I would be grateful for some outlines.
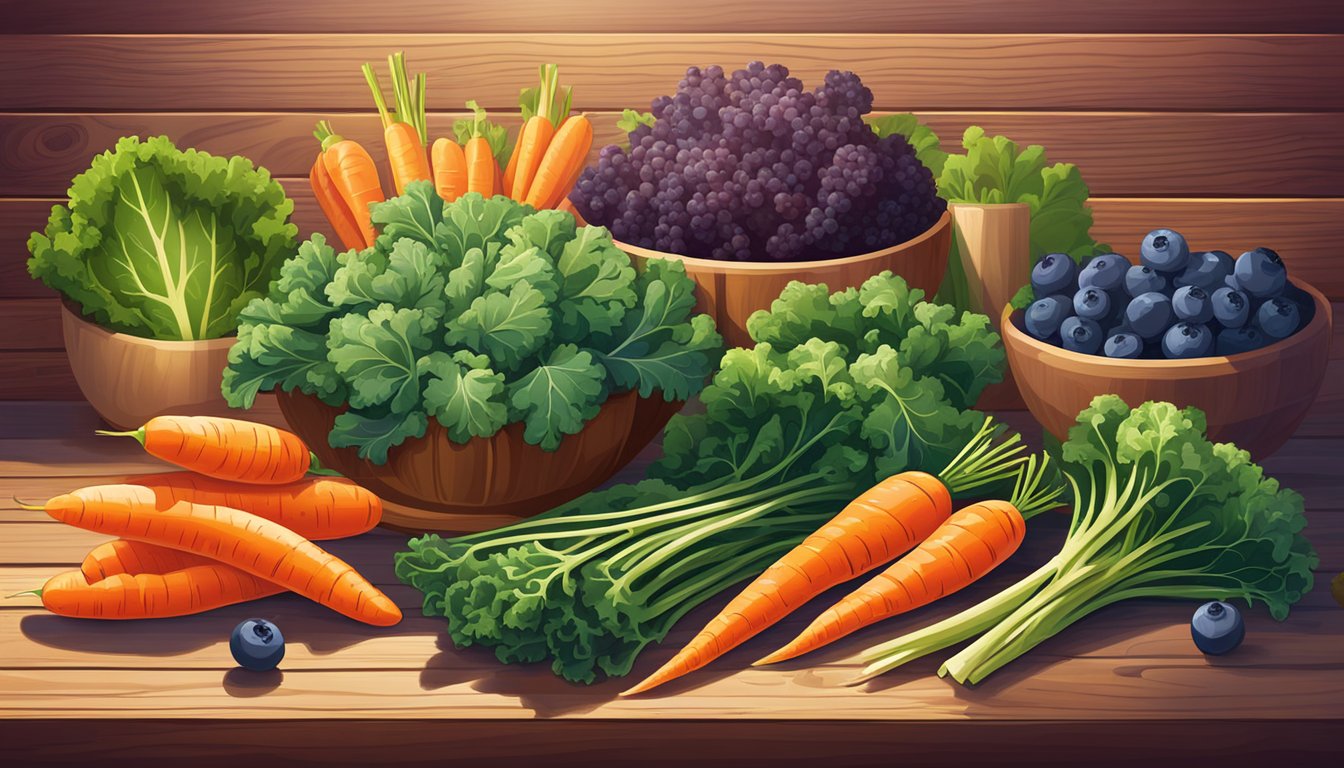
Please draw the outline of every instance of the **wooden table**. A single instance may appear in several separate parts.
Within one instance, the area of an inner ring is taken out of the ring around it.
[[[1344,423],[1333,383],[1300,433],[1264,466],[1307,498],[1311,538],[1322,560],[1316,589],[1280,624],[1258,606],[1247,614],[1247,642],[1232,656],[1208,660],[1194,649],[1187,628],[1192,602],[1141,602],[1107,608],[1054,638],[976,688],[960,687],[933,674],[944,654],[903,667],[864,687],[846,687],[861,649],[984,598],[1046,557],[1063,537],[1064,518],[1035,522],[1024,551],[983,583],[925,612],[870,628],[810,659],[763,670],[747,666],[828,602],[821,599],[787,624],[651,697],[617,699],[628,679],[576,687],[540,667],[502,666],[487,649],[454,650],[440,620],[419,616],[419,594],[394,580],[390,559],[405,537],[382,531],[330,547],[388,591],[406,611],[406,620],[390,630],[365,627],[290,595],[192,617],[153,622],[99,623],[48,616],[30,596],[0,603],[0,755],[24,757],[12,765],[93,764],[147,745],[164,765],[234,764],[268,748],[291,760],[355,766],[403,758],[409,763],[478,758],[500,765],[639,756],[639,765],[675,765],[709,757],[732,758],[739,764],[774,764],[781,757],[810,757],[834,765],[907,758],[916,765],[977,761],[1117,764],[1160,747],[1167,759],[1193,765],[1220,752],[1275,755],[1276,761],[1315,756],[1339,743],[1344,714],[1344,611],[1330,597],[1327,580],[1344,567]],[[93,437],[98,419],[84,403],[0,403],[0,593],[38,588],[48,576],[77,562],[102,538],[21,509],[9,498],[41,499],[68,489],[162,468],[130,442]],[[289,644],[282,671],[257,675],[234,668],[226,641],[235,623],[254,614],[277,620]],[[660,665],[727,597],[691,614],[662,645],[639,658],[636,677]],[[1028,430],[1030,418],[1018,412],[1007,418]]]

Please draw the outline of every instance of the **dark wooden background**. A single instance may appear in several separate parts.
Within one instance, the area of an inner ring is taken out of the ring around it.
[[[297,203],[295,218],[303,234],[324,228],[305,179],[316,149],[310,132],[316,119],[331,118],[338,131],[380,153],[377,121],[358,65],[404,48],[413,71],[428,71],[431,133],[443,133],[471,97],[500,117],[516,109],[517,90],[531,81],[537,63],[556,61],[604,140],[615,138],[614,118],[622,107],[646,108],[651,97],[670,92],[688,65],[719,63],[730,69],[753,59],[783,62],[809,84],[830,68],[851,68],[863,75],[882,111],[916,111],[953,147],[969,123],[1047,147],[1051,160],[1077,162],[1092,188],[1097,238],[1132,254],[1143,233],[1158,225],[1181,229],[1197,247],[1237,252],[1263,243],[1280,250],[1296,275],[1317,285],[1336,301],[1344,299],[1344,130],[1344,11],[1337,0],[1138,0],[1101,4],[1048,0],[995,3],[984,0],[853,0],[843,4],[782,0],[765,5],[703,0],[674,2],[507,0],[471,4],[424,0],[239,1],[221,3],[0,0],[0,282],[0,399],[75,399],[80,396],[66,365],[54,293],[27,277],[25,240],[92,157],[125,134],[167,134],[181,145],[249,157],[280,179]]]

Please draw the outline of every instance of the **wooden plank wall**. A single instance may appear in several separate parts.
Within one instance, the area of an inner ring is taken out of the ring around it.
[[[25,275],[26,237],[62,198],[70,178],[123,134],[162,134],[211,152],[247,155],[279,177],[296,201],[296,220],[304,234],[325,228],[305,181],[314,150],[311,123],[325,116],[377,154],[381,142],[358,64],[404,49],[414,70],[428,71],[432,129],[443,131],[470,97],[500,116],[508,115],[538,63],[555,61],[598,127],[599,142],[615,138],[614,115],[672,90],[687,65],[718,63],[731,68],[756,58],[784,62],[809,83],[830,68],[854,68],[874,91],[879,111],[917,111],[954,147],[970,123],[1048,148],[1051,160],[1078,162],[1092,189],[1097,238],[1132,254],[1143,233],[1156,226],[1178,227],[1198,246],[1238,252],[1263,243],[1279,249],[1295,274],[1344,300],[1344,275],[1335,264],[1344,235],[1344,160],[1339,123],[1344,107],[1344,15],[1336,0],[1139,0],[1102,4],[1060,0],[1022,0],[1009,6],[985,0],[853,0],[840,6],[809,0],[777,0],[768,7],[709,0],[646,4],[620,0],[573,0],[559,9],[549,0],[503,0],[469,5],[429,0],[328,0],[322,4],[247,0],[218,3],[0,0],[0,255],[0,399],[66,399],[79,397],[64,360],[55,295]]]

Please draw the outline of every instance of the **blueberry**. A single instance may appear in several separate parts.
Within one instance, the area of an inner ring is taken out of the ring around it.
[[[1215,319],[1227,328],[1238,328],[1246,324],[1249,317],[1250,302],[1246,294],[1236,289],[1228,287],[1222,287],[1214,291],[1210,301]]]
[[[1162,352],[1167,359],[1188,359],[1208,356],[1212,352],[1214,344],[1213,334],[1205,325],[1186,322],[1179,322],[1171,327],[1162,337]]]
[[[1259,307],[1255,317],[1255,325],[1269,340],[1277,340],[1286,338],[1294,333],[1300,325],[1300,311],[1296,303],[1281,297],[1277,297],[1266,301]]]
[[[1095,256],[1078,274],[1078,289],[1093,287],[1105,291],[1117,290],[1123,286],[1130,264],[1126,258],[1119,254],[1112,253]]]
[[[1157,270],[1168,273],[1179,272],[1185,268],[1189,258],[1189,249],[1183,236],[1176,232],[1168,229],[1155,229],[1144,238],[1140,251],[1141,262]]]
[[[1066,318],[1062,324],[1060,330],[1062,347],[1067,350],[1084,354],[1096,354],[1101,348],[1103,337],[1101,328],[1095,321],[1074,316]]]
[[[235,627],[230,638],[230,648],[235,661],[244,668],[255,671],[268,671],[275,668],[283,658],[285,653],[284,639],[278,627],[263,619],[247,619]]]
[[[1242,326],[1244,327],[1226,328],[1217,334],[1216,345],[1216,354],[1226,356],[1252,351],[1266,345],[1267,341],[1263,334],[1253,326]]]
[[[1162,293],[1150,292],[1134,298],[1128,305],[1125,312],[1125,323],[1135,333],[1145,340],[1157,339],[1172,323],[1174,317],[1171,299]]]
[[[1136,265],[1129,268],[1126,274],[1125,287],[1128,294],[1133,297],[1149,292],[1164,292],[1168,289],[1169,284],[1165,276],[1146,265]]]
[[[1240,288],[1253,298],[1269,298],[1282,293],[1287,281],[1286,269],[1279,255],[1273,250],[1266,248],[1257,248],[1241,255],[1236,261],[1233,273]]]
[[[1223,251],[1208,251],[1192,254],[1184,271],[1174,279],[1175,286],[1197,285],[1206,291],[1211,292],[1222,285],[1225,278],[1233,272],[1235,262],[1231,256]]]
[[[1057,334],[1063,321],[1073,313],[1073,302],[1065,295],[1052,295],[1038,300],[1029,306],[1025,314],[1025,323],[1028,334],[1040,340],[1048,340]]]
[[[1122,330],[1109,336],[1104,345],[1104,352],[1107,357],[1132,359],[1140,357],[1144,350],[1144,343],[1138,336],[1131,332]]]
[[[1073,297],[1073,305],[1074,313],[1080,317],[1100,322],[1110,314],[1112,308],[1110,296],[1106,291],[1093,287],[1078,290]]]
[[[1194,643],[1201,652],[1208,655],[1220,655],[1230,652],[1240,645],[1245,635],[1245,624],[1239,612],[1232,604],[1214,600],[1201,606],[1194,613],[1191,623],[1191,630]]]
[[[1072,294],[1077,285],[1078,265],[1069,255],[1061,253],[1050,253],[1042,257],[1033,268],[1031,276],[1031,283],[1037,296],[1045,296],[1053,294]]]
[[[1193,323],[1200,324],[1208,323],[1213,317],[1213,308],[1208,294],[1200,286],[1188,285],[1176,290],[1172,298],[1173,310],[1177,318]]]

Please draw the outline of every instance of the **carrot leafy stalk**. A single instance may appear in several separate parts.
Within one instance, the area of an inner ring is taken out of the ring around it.
[[[402,194],[410,182],[431,179],[426,147],[427,121],[425,103],[426,75],[421,73],[412,78],[408,75],[403,51],[389,54],[388,60],[393,90],[395,112],[389,110],[384,99],[381,86],[371,64],[364,63],[362,70],[370,88],[383,125],[385,143],[397,193]]]

